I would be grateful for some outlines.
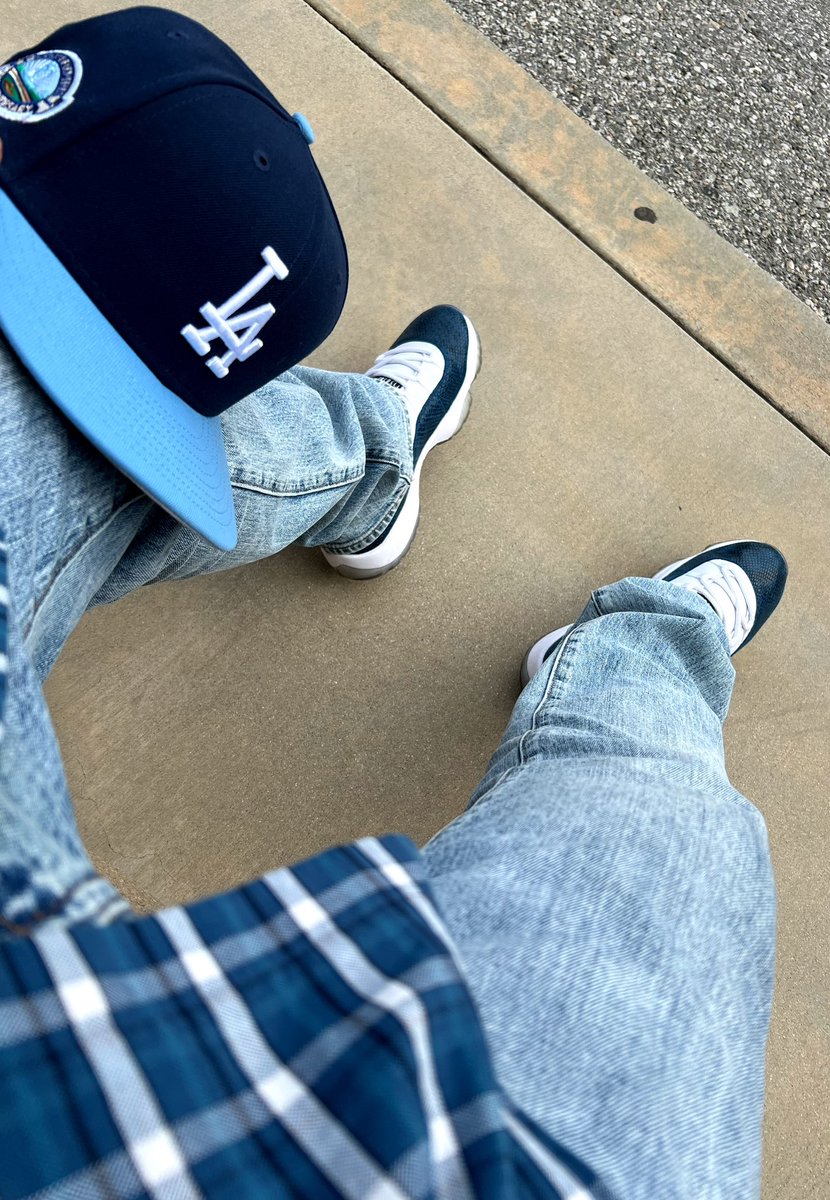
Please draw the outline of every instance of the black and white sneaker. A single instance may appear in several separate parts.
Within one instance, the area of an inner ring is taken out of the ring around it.
[[[710,604],[721,620],[727,634],[730,654],[734,654],[751,640],[775,610],[782,596],[787,578],[787,565],[783,555],[775,548],[765,543],[749,540],[738,540],[713,545],[697,555],[680,560],[662,569],[653,578],[683,587],[700,595]],[[566,625],[541,638],[531,647],[522,663],[520,678],[523,688],[574,625]]]
[[[451,306],[441,305],[424,312],[407,327],[389,350],[380,355],[366,374],[398,390],[409,415],[410,427],[414,432],[413,462],[414,466],[411,484],[392,521],[374,543],[357,553],[344,554],[324,549],[324,557],[340,574],[357,579],[372,578],[386,573],[397,565],[409,550],[416,534],[420,508],[420,478],[424,460],[435,446],[452,438],[462,428],[470,408],[472,384],[479,370],[481,358],[479,339],[471,322],[461,311]]]

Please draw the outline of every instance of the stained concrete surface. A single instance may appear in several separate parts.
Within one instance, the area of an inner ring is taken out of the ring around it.
[[[451,0],[453,7],[652,177],[825,318],[830,320],[830,180],[826,166],[830,145],[830,24],[826,0],[696,0],[691,4],[658,0]]]
[[[761,808],[769,823],[781,900],[779,976],[770,1060],[765,1185],[768,1196],[825,1195],[830,1174],[825,1133],[830,1094],[827,740],[830,620],[825,594],[830,485],[828,458],[301,1],[248,2],[230,9],[215,2],[189,6],[247,57],[290,108],[303,108],[319,133],[318,156],[342,218],[352,257],[352,291],[341,325],[316,360],[336,370],[367,365],[415,312],[441,299],[462,304],[480,327],[486,358],[464,434],[437,453],[425,472],[422,529],[407,563],[382,580],[360,585],[330,573],[316,554],[294,550],[250,568],[146,591],[83,620],[52,675],[47,689],[84,835],[97,862],[139,905],[158,906],[226,887],[337,840],[398,828],[422,840],[462,809],[510,712],[520,656],[531,638],[576,614],[591,587],[629,573],[649,573],[681,554],[736,533],[779,543],[791,562],[791,586],[774,623],[739,657],[737,690],[726,736],[731,777]],[[3,32],[4,49],[35,40],[53,21],[44,4],[12,4]],[[95,4],[71,4],[72,15],[96,11]]]
[[[465,22],[442,0],[306,0],[317,11],[378,62],[553,217],[565,225],[735,373],[830,452],[830,326],[780,284],[654,182],[484,36]],[[635,214],[643,209],[657,220],[640,220]]]

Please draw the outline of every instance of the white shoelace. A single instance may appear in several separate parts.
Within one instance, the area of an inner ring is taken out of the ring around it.
[[[730,653],[734,653],[747,637],[754,623],[757,609],[755,592],[746,573],[734,564],[723,560],[713,560],[697,570],[679,577],[672,582],[700,595],[709,602],[723,623],[729,641]]]
[[[378,356],[373,366],[366,372],[367,376],[384,378],[393,380],[403,387],[412,382],[418,375],[423,364],[430,356],[430,350],[415,348],[407,344],[391,349]]]

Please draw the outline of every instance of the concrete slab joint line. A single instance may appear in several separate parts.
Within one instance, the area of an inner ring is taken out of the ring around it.
[[[387,70],[540,205],[558,219],[747,384],[826,451],[830,452],[830,325],[652,181],[440,0],[305,0],[311,6]]]

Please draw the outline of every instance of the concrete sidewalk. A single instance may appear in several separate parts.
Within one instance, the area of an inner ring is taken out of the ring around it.
[[[731,778],[760,806],[769,824],[780,890],[780,970],[770,1062],[765,1194],[783,1200],[830,1193],[827,1115],[830,1110],[830,913],[830,834],[826,782],[830,769],[830,609],[827,604],[830,462],[825,453],[348,38],[301,0],[242,0],[237,4],[178,2],[241,51],[290,109],[303,109],[318,133],[317,156],[341,216],[351,253],[352,288],[343,320],[315,361],[332,369],[363,369],[417,311],[443,299],[464,306],[481,330],[485,359],[465,433],[429,461],[420,534],[407,563],[382,580],[360,585],[331,574],[317,554],[292,551],[254,567],[148,591],[84,619],[49,681],[48,693],[84,835],[99,866],[139,905],[155,907],[224,888],[336,841],[397,828],[421,841],[462,810],[510,714],[520,657],[532,637],[577,615],[591,587],[628,574],[649,574],[668,561],[728,536],[755,536],[781,545],[791,563],[791,587],[770,629],[739,656],[737,689],[726,735]],[[31,43],[55,25],[53,6],[13,1],[6,11],[0,52]],[[113,4],[74,0],[61,8],[61,20],[103,11]]]

